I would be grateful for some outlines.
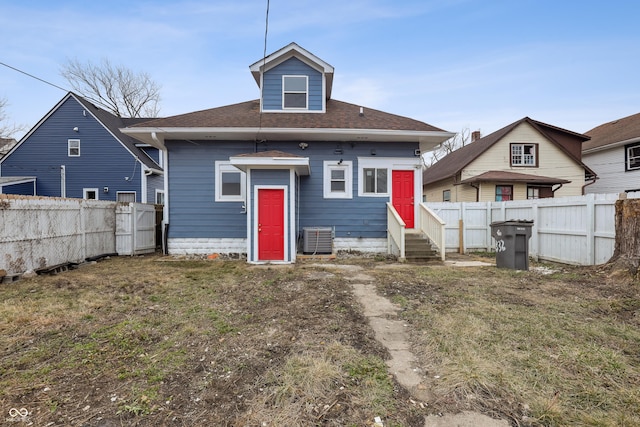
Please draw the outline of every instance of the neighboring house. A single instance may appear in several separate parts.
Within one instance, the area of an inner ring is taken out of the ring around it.
[[[120,118],[95,106],[75,93],[67,93],[0,161],[0,193],[123,201],[133,201],[145,203],[163,203],[164,185],[161,151],[121,133],[119,128],[149,119],[138,119]]]
[[[583,145],[583,161],[598,174],[598,180],[592,185],[585,188],[587,193],[616,193],[636,191],[640,191],[640,113],[623,118],[601,125],[585,133],[592,138]]]
[[[440,202],[444,201],[459,202],[523,200],[551,197],[582,195],[585,183],[595,179],[595,173],[581,161],[582,144],[590,137],[553,126],[526,117],[447,155],[423,172],[424,196],[425,202]]]
[[[304,251],[305,231],[307,235],[308,252],[316,252],[319,234],[334,236],[332,250],[387,251],[387,202],[392,202],[410,230],[420,222],[418,206],[422,179],[420,150],[429,150],[453,134],[419,121],[331,99],[334,71],[332,66],[296,44],[292,43],[251,65],[250,69],[260,89],[260,99],[152,121],[127,128],[121,131],[165,151],[167,200],[164,213],[169,253],[245,253],[249,262],[295,262],[297,251]],[[327,250],[323,240],[320,251]]]

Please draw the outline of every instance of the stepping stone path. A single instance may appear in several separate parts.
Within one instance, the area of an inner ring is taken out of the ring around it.
[[[417,400],[426,402],[431,399],[432,393],[425,384],[415,356],[411,351],[405,323],[398,319],[399,307],[388,299],[377,294],[375,285],[371,283],[375,278],[363,272],[363,267],[351,265],[332,265],[330,269],[338,269],[349,273],[345,279],[351,282],[352,291],[364,309],[364,314],[373,330],[378,341],[388,349],[391,359],[386,362],[390,372],[403,387],[408,390],[412,397]],[[425,417],[425,427],[508,427],[509,423],[505,420],[496,420],[479,413],[467,411],[457,414],[437,416],[433,415]],[[313,266],[327,268],[326,265],[316,264]]]

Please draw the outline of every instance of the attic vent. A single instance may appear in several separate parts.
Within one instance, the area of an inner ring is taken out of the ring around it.
[[[331,227],[309,227],[307,228],[303,228],[303,253],[308,254],[331,254],[332,252],[333,235]]]

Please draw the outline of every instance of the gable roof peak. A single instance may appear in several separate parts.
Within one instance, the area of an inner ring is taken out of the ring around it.
[[[252,74],[258,86],[261,87],[261,75],[265,72],[272,68],[293,57],[297,58],[319,71],[325,76],[327,84],[327,98],[330,98],[334,72],[334,67],[294,42],[292,42],[287,45],[253,63],[249,67]]]

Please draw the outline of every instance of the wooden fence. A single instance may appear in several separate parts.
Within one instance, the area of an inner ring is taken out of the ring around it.
[[[595,265],[607,262],[613,254],[615,238],[615,201],[620,198],[617,194],[589,194],[584,196],[574,197],[502,202],[451,203],[426,203],[445,223],[445,246],[447,252],[493,251],[496,243],[491,236],[491,223],[496,221],[515,220],[533,220],[532,234],[529,244],[529,257],[578,265]],[[627,197],[638,197],[637,193]]]
[[[155,251],[155,238],[152,225],[151,234],[147,231],[116,237],[116,208],[126,211],[129,206],[113,202],[89,200],[20,196],[0,194],[0,270],[5,270],[8,275],[20,274],[30,270],[37,270],[58,265],[82,262],[88,258],[117,253],[116,238],[125,240],[138,236],[138,243],[131,243],[132,247],[144,246],[144,251],[151,252]],[[131,205],[144,207],[145,205],[135,203]],[[126,241],[118,246],[126,247]],[[130,251],[121,254],[131,255]],[[119,212],[120,216],[127,212]],[[134,252],[141,253],[142,249]]]

